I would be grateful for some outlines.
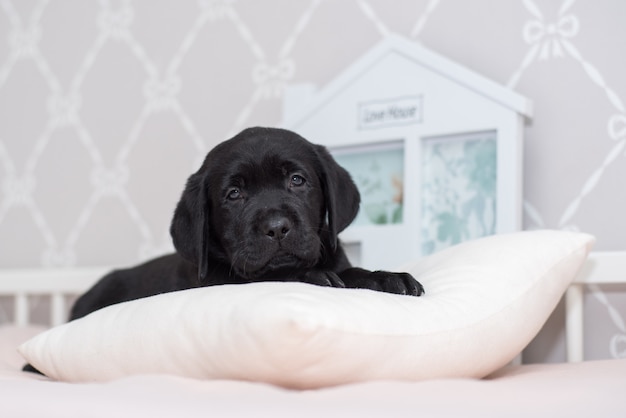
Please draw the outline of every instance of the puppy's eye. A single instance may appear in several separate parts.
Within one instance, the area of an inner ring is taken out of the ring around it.
[[[241,198],[241,194],[240,190],[235,188],[236,189],[232,189],[228,192],[227,197],[230,200],[236,200],[240,198]]]
[[[304,185],[306,181],[302,176],[298,175],[292,175],[290,181],[290,186],[293,187],[299,187]]]

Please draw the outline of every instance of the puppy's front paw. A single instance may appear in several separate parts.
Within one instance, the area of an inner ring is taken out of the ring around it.
[[[346,287],[344,283],[335,272],[330,271],[316,270],[313,270],[305,272],[303,282],[321,286],[342,288]]]
[[[354,288],[363,288],[397,294],[419,296],[425,293],[423,286],[409,273],[399,273],[384,271],[375,271],[371,272],[363,269],[353,268],[342,272],[341,276],[347,287]]]
[[[408,273],[399,273],[383,271],[375,271],[371,273],[375,282],[380,286],[383,291],[390,293],[402,294],[416,296],[420,296],[425,293],[423,286],[413,276]]]

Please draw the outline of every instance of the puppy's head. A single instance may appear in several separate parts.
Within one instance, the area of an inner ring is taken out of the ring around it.
[[[337,248],[337,234],[351,223],[358,211],[359,193],[348,173],[336,163],[324,147],[312,144],[296,134],[287,130],[267,128],[249,128],[217,146],[209,153],[200,169],[190,177],[175,211],[171,227],[171,234],[177,251],[187,260],[198,266],[199,277],[202,282],[208,274],[209,259],[216,259],[229,264],[234,272],[249,281],[271,276],[273,272],[313,267],[326,257],[332,257]]]

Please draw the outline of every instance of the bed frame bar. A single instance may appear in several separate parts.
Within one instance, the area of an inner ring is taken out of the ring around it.
[[[626,284],[626,252],[592,252],[582,269],[568,289],[565,296],[566,310],[566,338],[567,362],[579,362],[584,360],[584,316],[583,312],[584,286],[592,284]]]
[[[82,293],[108,272],[111,268],[60,268],[56,269],[26,269],[0,270],[0,296],[14,296],[14,323],[19,326],[24,326],[30,324],[28,296],[50,296],[50,325],[57,326],[67,321],[67,314],[68,308],[65,297],[72,295],[78,295]]]

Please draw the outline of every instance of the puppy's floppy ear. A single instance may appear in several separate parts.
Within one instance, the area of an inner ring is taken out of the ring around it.
[[[323,191],[328,222],[332,250],[335,251],[337,247],[337,237],[338,233],[345,229],[354,219],[358,213],[360,201],[360,195],[357,188],[348,172],[336,162],[325,147],[317,145],[316,150],[322,169],[320,175]]]
[[[175,247],[182,257],[198,266],[198,277],[201,282],[205,280],[208,273],[208,268],[209,216],[209,205],[208,192],[205,179],[205,173],[198,172],[189,177],[184,190],[175,210],[170,228],[170,232]]]

